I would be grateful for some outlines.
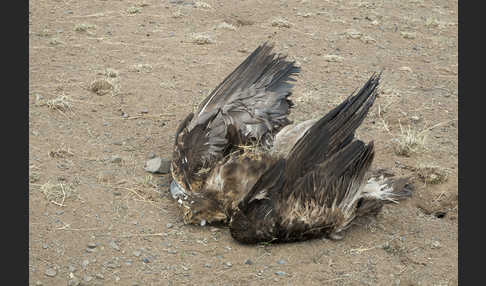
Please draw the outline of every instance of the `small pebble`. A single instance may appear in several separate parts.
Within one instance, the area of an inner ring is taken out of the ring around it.
[[[227,267],[232,267],[232,263],[230,262],[225,262],[225,264],[223,264]]]
[[[207,263],[204,265],[204,267],[209,268],[211,268],[211,264]]]
[[[42,247],[44,248],[42,249],[45,249],[49,248],[49,245],[45,243],[45,245],[44,243]]]
[[[75,272],[77,270],[74,266],[70,265],[68,267],[68,271],[71,273]]]
[[[141,255],[141,251],[136,250],[136,251],[133,252],[133,255],[137,257],[139,257]]]
[[[101,273],[97,273],[99,274],[96,274],[96,278],[102,280],[104,279],[104,275],[101,274]]]
[[[169,173],[170,169],[171,161],[167,159],[164,159],[160,157],[156,157],[147,161],[145,165],[145,171],[152,173],[158,173],[165,174]]]
[[[57,275],[57,271],[55,269],[49,268],[45,271],[45,275],[49,277],[53,277]]]
[[[168,228],[172,228],[173,226],[173,224],[171,223],[167,223],[166,227]]]
[[[175,250],[169,249],[168,252],[170,254],[175,254],[178,252]]]
[[[82,263],[82,265],[84,268],[88,266],[89,264],[89,260],[85,259],[87,260],[83,260]]]
[[[85,275],[83,279],[85,282],[89,282],[94,278],[92,276],[86,275]]]
[[[286,264],[286,261],[282,259],[278,261],[277,260],[277,264],[284,265],[282,264]]]
[[[145,263],[150,263],[151,261],[150,262],[149,258],[144,258],[143,261]]]
[[[279,276],[285,276],[286,274],[286,272],[280,271],[276,271],[275,274]]]
[[[36,281],[35,285],[37,286],[41,286],[44,284],[40,281]]]
[[[253,261],[249,259],[246,259],[244,263],[244,264],[251,265],[253,264]]]
[[[88,245],[88,248],[96,248],[97,244],[93,242],[89,242],[91,243],[88,243],[87,247]]]

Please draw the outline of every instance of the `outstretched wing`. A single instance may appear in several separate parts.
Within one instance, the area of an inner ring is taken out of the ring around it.
[[[286,178],[289,178],[288,182],[294,182],[316,166],[332,156],[352,141],[354,137],[355,131],[363,121],[374,102],[381,74],[373,74],[364,86],[356,93],[351,95],[343,102],[319,120],[311,127],[307,129],[290,151],[287,162]]]
[[[230,152],[235,146],[252,142],[265,142],[286,125],[290,123],[287,117],[293,104],[288,98],[291,93],[293,75],[299,72],[299,68],[292,62],[285,60],[285,57],[271,52],[272,46],[265,43],[259,47],[241,64],[203,101],[195,114],[176,136],[175,159],[180,161],[180,165],[184,164],[185,173],[189,176],[205,175],[213,167],[216,162]]]
[[[228,123],[234,124],[244,137],[261,138],[265,132],[272,131],[288,123],[287,115],[292,104],[287,98],[291,93],[293,75],[299,72],[299,68],[292,62],[285,60],[285,56],[272,53],[272,45],[264,43],[251,54],[228,76],[211,93],[199,106],[194,118],[188,126],[189,130],[198,125],[206,123],[210,117],[221,111]]]

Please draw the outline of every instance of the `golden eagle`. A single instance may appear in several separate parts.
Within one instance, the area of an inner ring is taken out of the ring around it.
[[[272,53],[272,46],[266,43],[261,45],[252,53],[202,102],[196,112],[188,115],[180,124],[176,132],[171,168],[172,180],[170,190],[182,209],[185,223],[201,224],[222,222],[229,225],[231,234],[237,240],[244,243],[303,240],[321,236],[326,236],[337,239],[355,218],[378,213],[385,203],[398,201],[411,195],[412,186],[406,178],[394,179],[381,172],[373,174],[370,169],[374,154],[373,141],[367,144],[355,138],[354,133],[363,121],[375,99],[381,74],[374,74],[360,90],[350,95],[346,100],[319,119],[312,119],[294,125],[287,119],[293,104],[290,99],[293,77],[301,70],[281,55]]]

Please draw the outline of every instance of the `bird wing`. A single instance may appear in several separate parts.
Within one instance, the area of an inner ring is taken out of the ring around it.
[[[176,148],[177,154],[186,165],[186,172],[190,174],[212,168],[216,162],[227,154],[236,146],[265,141],[270,138],[284,126],[290,123],[287,117],[293,103],[286,98],[291,94],[292,85],[290,82],[295,80],[291,76],[299,72],[299,68],[292,62],[285,60],[285,56],[277,55],[271,52],[272,46],[265,43],[260,46],[221,83],[211,93],[201,104],[190,120],[176,136]]]
[[[320,119],[313,125],[307,129],[290,151],[287,162],[286,177],[288,182],[294,182],[311,170],[316,166],[332,156],[348,144],[354,139],[355,131],[363,121],[374,102],[381,74],[373,74],[363,87],[356,93],[351,94],[348,98]]]

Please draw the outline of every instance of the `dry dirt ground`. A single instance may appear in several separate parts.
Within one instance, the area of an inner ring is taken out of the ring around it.
[[[88,1],[41,0],[29,2],[29,261],[30,285],[458,285],[458,222],[457,218],[458,172],[458,75],[458,30],[457,1],[421,0],[361,1],[313,0],[291,1],[227,1],[205,0]],[[374,140],[377,151],[374,168],[388,168],[398,175],[413,175],[417,188],[412,199],[397,205],[386,206],[376,219],[361,221],[348,230],[344,239],[337,242],[324,239],[288,244],[244,246],[234,242],[226,228],[188,226],[183,224],[177,206],[168,195],[168,176],[144,172],[144,162],[152,155],[170,158],[174,133],[179,122],[230,72],[255,48],[265,41],[275,42],[275,50],[295,59],[302,68],[292,96],[296,105],[290,117],[296,122],[324,114],[366,81],[374,71],[384,70],[381,93],[368,117],[357,134],[365,140]]]

